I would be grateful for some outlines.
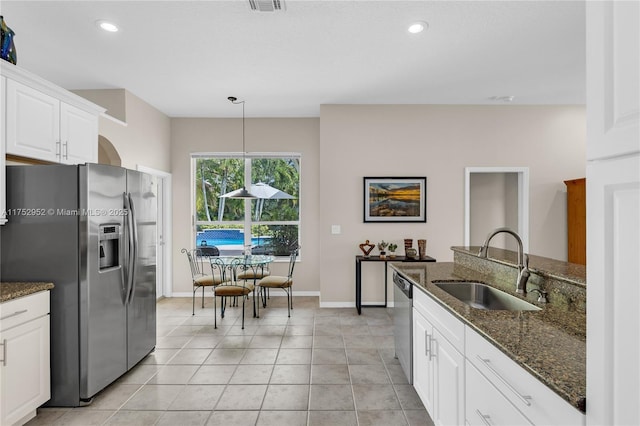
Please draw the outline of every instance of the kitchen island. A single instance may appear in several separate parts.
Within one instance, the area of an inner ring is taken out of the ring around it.
[[[531,288],[539,286],[549,292],[549,304],[538,303],[534,294],[530,294],[527,301],[540,307],[540,311],[522,311],[484,310],[473,308],[436,286],[433,281],[472,281],[484,283],[514,294],[515,287],[510,277],[499,277],[492,265],[484,268],[468,268],[465,264],[466,250],[459,250],[456,255],[461,254],[454,263],[414,264],[408,265],[397,263],[391,266],[414,283],[416,289],[425,293],[454,316],[480,335],[578,410],[585,413],[586,381],[586,310],[579,294],[587,292],[584,288],[573,289],[575,294],[566,295],[563,288],[554,288],[555,280],[560,279],[560,286],[571,286],[575,283],[562,280],[562,274],[552,273],[551,284],[543,277],[534,277],[532,272]],[[468,253],[474,253],[473,249],[469,248]],[[505,288],[505,283],[509,283],[509,288]],[[570,264],[566,269],[572,269]]]

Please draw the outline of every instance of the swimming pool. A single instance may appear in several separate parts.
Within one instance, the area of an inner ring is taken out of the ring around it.
[[[197,237],[196,242],[196,246],[202,246],[205,241],[207,246],[215,246],[233,245],[244,246],[244,239],[222,238],[201,238]],[[255,246],[256,245],[260,245],[265,243],[270,238],[262,237],[256,237],[251,239],[251,244]]]

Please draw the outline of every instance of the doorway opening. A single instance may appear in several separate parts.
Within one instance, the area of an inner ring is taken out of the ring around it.
[[[500,227],[509,227],[518,233],[522,239],[524,251],[528,253],[529,247],[529,169],[525,167],[466,167],[465,172],[465,203],[464,246],[477,246],[482,245],[487,235],[493,230]],[[517,246],[513,238],[508,238],[504,235],[497,235],[492,241],[492,246],[517,251]]]
[[[121,166],[121,158],[118,152],[110,141],[104,136],[100,135],[98,139],[98,163],[112,165],[117,166]]]

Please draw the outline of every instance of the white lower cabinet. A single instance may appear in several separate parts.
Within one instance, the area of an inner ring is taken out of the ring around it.
[[[466,361],[466,424],[472,426],[485,426],[489,425],[504,426],[532,425],[532,423],[519,411],[492,385],[490,381],[486,378],[468,361]]]
[[[466,325],[434,300],[421,291],[414,291],[413,328],[413,386],[436,425],[549,425],[580,426],[586,423],[584,414],[575,408],[470,327]]]
[[[4,426],[23,424],[36,415],[36,409],[50,399],[50,337],[49,292],[44,291],[7,302],[0,305],[0,383],[0,424]]]
[[[473,364],[487,380],[487,386],[492,386],[511,403],[505,406],[505,410],[516,409],[534,425],[585,425],[585,415],[578,410],[525,370],[482,336],[470,328],[466,326],[465,339],[466,357],[469,363]],[[485,387],[479,389],[471,388],[467,382],[467,397],[482,391]],[[467,411],[467,418],[474,415]]]
[[[464,356],[445,336],[449,329],[438,321],[433,315],[433,311],[438,309],[432,306],[428,309],[429,301],[421,300],[427,304],[414,303],[413,335],[414,339],[413,349],[414,363],[414,386],[436,425],[452,425],[462,424],[464,419]],[[452,323],[454,329],[458,324],[463,331],[463,324],[454,319],[459,324]]]

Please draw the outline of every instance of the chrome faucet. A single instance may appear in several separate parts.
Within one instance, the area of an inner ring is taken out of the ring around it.
[[[528,267],[529,260],[529,256],[524,253],[522,240],[516,232],[506,227],[501,228],[497,228],[488,235],[483,245],[479,251],[478,256],[486,259],[488,256],[488,249],[490,240],[498,233],[506,233],[512,235],[516,240],[518,244],[518,274],[516,282],[516,293],[526,295],[527,291],[526,285],[530,274]]]

